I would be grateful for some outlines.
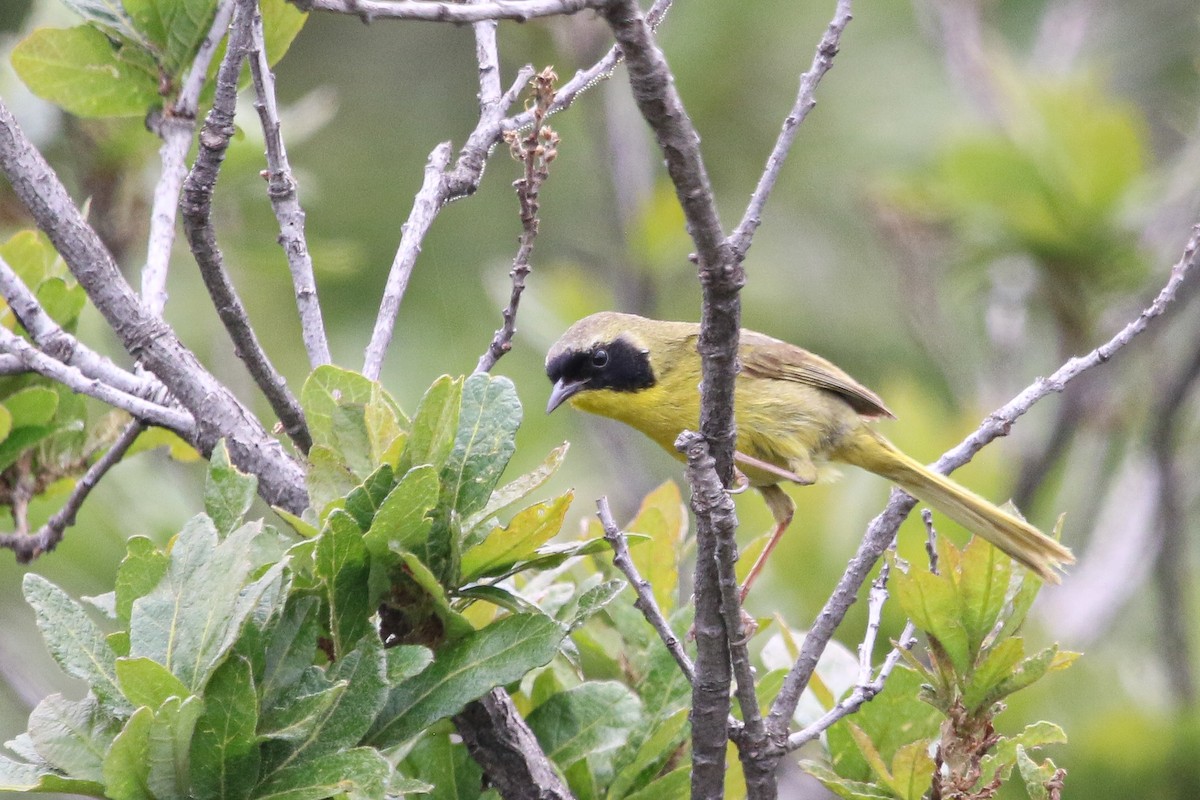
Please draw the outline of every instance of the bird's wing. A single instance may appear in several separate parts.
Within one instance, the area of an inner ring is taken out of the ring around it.
[[[844,398],[858,413],[868,416],[895,417],[879,396],[859,383],[831,362],[799,347],[764,335],[743,331],[739,355],[745,375],[758,378],[795,381],[832,392]]]

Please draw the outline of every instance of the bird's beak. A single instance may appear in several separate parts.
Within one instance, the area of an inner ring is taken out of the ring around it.
[[[568,381],[564,379],[559,379],[554,385],[547,404],[546,413],[548,414],[552,412],[565,401],[583,389],[588,381],[584,380]]]

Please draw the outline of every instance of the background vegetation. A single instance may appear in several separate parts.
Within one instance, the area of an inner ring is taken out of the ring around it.
[[[883,395],[901,418],[883,428],[902,448],[928,461],[975,426],[980,417],[1070,354],[1091,348],[1144,307],[1178,254],[1197,209],[1198,16],[1192,3],[1005,2],[984,9],[976,59],[967,5],[879,1],[859,7],[747,260],[744,323],[827,355]],[[1068,649],[1086,651],[1067,679],[1045,680],[1016,701],[1010,715],[1054,718],[1068,731],[1072,746],[1056,756],[1076,797],[1193,797],[1200,792],[1200,741],[1194,667],[1200,594],[1176,591],[1197,569],[1195,480],[1179,488],[1180,525],[1162,525],[1163,464],[1194,468],[1198,423],[1192,364],[1199,336],[1190,289],[1162,326],[1025,420],[959,477],[990,498],[1017,495],[1026,514],[1045,529],[1066,511],[1065,539],[1083,558],[1064,588],[1045,590],[1031,622]],[[614,307],[666,318],[697,318],[699,297],[681,217],[623,80],[601,84],[553,122],[563,142],[542,195],[541,233],[514,349],[497,370],[512,377],[529,414],[511,470],[523,473],[564,438],[576,444],[551,490],[612,497],[618,519],[628,519],[642,494],[680,471],[664,454],[612,423],[568,414],[539,418],[547,389],[540,358],[563,327],[588,311]],[[403,221],[430,148],[449,134],[458,145],[476,121],[473,41],[470,30],[313,16],[276,70],[336,362],[357,365]],[[817,3],[738,4],[701,0],[675,8],[661,33],[683,97],[701,132],[714,186],[730,217],[740,212],[830,9]],[[497,326],[519,223],[509,184],[518,167],[496,159],[477,197],[448,208],[425,240],[382,380],[407,410],[438,374],[469,372]],[[0,92],[93,215],[131,276],[142,259],[144,212],[157,143],[137,119],[99,124],[70,119],[26,94],[3,58]],[[76,595],[106,592],[130,534],[162,541],[200,508],[201,469],[155,453],[124,462],[89,503],[63,545],[36,570]],[[269,352],[296,386],[307,370],[275,223],[255,175],[262,145],[246,125],[218,191],[222,246]],[[783,608],[792,621],[812,618],[888,488],[872,476],[848,474],[832,485],[797,491],[798,519],[751,607],[764,616]],[[0,558],[0,736],[23,730],[29,707],[67,681],[50,665],[20,592],[22,567]],[[501,53],[572,75],[609,45],[607,27],[584,16],[501,28]],[[232,387],[247,383],[207,302],[191,302],[198,277],[180,268],[172,273],[168,317],[186,342]],[[4,3],[5,51],[34,26],[75,24],[56,0]],[[745,537],[769,524],[757,496],[738,500]],[[3,235],[29,223],[6,194],[0,198]],[[901,552],[917,557],[925,537],[914,520],[901,535]],[[1064,431],[1060,450],[1044,451],[1051,430]],[[885,634],[896,636],[903,619],[885,617]],[[103,329],[88,310],[82,330]]]

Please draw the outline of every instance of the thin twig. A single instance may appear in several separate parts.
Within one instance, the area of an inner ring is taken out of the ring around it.
[[[174,101],[151,122],[151,127],[164,140],[159,152],[161,167],[152,202],[146,260],[141,277],[141,295],[148,309],[160,316],[167,300],[166,285],[181,189],[187,170],[186,157],[192,143],[200,94],[207,81],[208,67],[219,43],[228,29],[233,12],[234,0],[221,0],[217,7],[209,30],[180,85],[180,90]]]
[[[939,556],[937,550],[937,532],[933,522],[933,515],[931,509],[922,509],[921,516],[927,532],[925,547],[929,563],[929,571],[935,575],[939,574]]]
[[[424,238],[446,200],[444,174],[451,155],[450,142],[443,142],[432,150],[426,166],[423,184],[416,196],[408,218],[401,228],[402,236],[388,276],[371,339],[365,352],[363,374],[374,381],[379,378],[383,360],[392,337],[400,306]]]
[[[613,550],[613,563],[627,578],[637,597],[634,605],[655,630],[689,683],[695,683],[695,671],[693,662],[687,654],[682,642],[674,633],[656,601],[650,583],[641,576],[630,554],[626,535],[617,525],[610,509],[607,497],[601,497],[597,502],[598,516],[604,531],[604,537]]]
[[[209,372],[160,316],[151,312],[133,291],[95,230],[85,221],[60,180],[0,99],[0,168],[8,178],[14,192],[55,247],[127,352],[153,372],[187,410],[204,424],[175,429],[203,454],[208,454],[221,438],[228,440],[231,458],[236,466],[259,477],[259,491],[265,500],[299,515],[309,503],[300,466],[235,395]]]
[[[105,382],[89,377],[76,367],[67,365],[43,353],[9,330],[0,327],[0,351],[15,356],[30,370],[62,384],[73,391],[93,397],[122,410],[143,421],[179,432],[187,433],[193,428],[195,421],[191,413],[183,409],[167,407],[117,389]]]
[[[89,378],[103,382],[122,392],[151,401],[156,401],[166,389],[154,378],[137,376],[119,367],[106,357],[92,350],[62,328],[47,314],[31,291],[4,259],[0,256],[0,292],[19,322],[39,349],[52,358],[79,369],[81,373]]]
[[[52,551],[61,541],[67,528],[74,525],[77,513],[90,493],[108,471],[120,461],[130,447],[146,427],[139,419],[128,423],[109,448],[85,473],[77,482],[63,506],[33,535],[25,535],[20,533],[0,534],[0,547],[13,550],[19,563],[28,563],[43,554]]]
[[[916,499],[895,488],[886,507],[871,523],[854,557],[805,638],[800,654],[773,703],[768,721],[768,730],[774,745],[785,748],[788,723],[824,649],[841,622],[874,564],[891,543],[900,524],[916,505]],[[1181,258],[1172,268],[1169,279],[1150,305],[1113,337],[1086,355],[1069,359],[1048,378],[1039,378],[1008,403],[987,417],[976,431],[942,456],[932,468],[945,475],[963,465],[983,447],[998,437],[1007,434],[1016,420],[1037,402],[1053,392],[1061,392],[1070,381],[1087,370],[1110,359],[1168,308],[1181,284],[1200,259],[1200,224],[1193,227]]]
[[[740,223],[728,239],[738,259],[744,258],[751,244],[752,238],[761,221],[763,209],[778,178],[784,162],[792,147],[801,124],[816,104],[815,93],[818,84],[832,66],[839,47],[842,34],[852,17],[850,0],[838,0],[834,14],[818,46],[809,70],[801,75],[796,101],[785,119],[780,133]]]
[[[532,106],[535,111],[535,123],[526,136],[518,138],[515,132],[510,133],[514,153],[524,166],[523,176],[513,183],[519,202],[522,227],[518,248],[510,274],[512,285],[509,302],[502,312],[503,325],[495,333],[491,342],[477,363],[475,372],[488,372],[511,347],[516,330],[515,323],[526,279],[531,270],[530,260],[539,228],[539,193],[541,185],[549,175],[549,165],[557,155],[558,134],[543,122],[555,95],[554,87],[557,77],[551,68],[546,68],[532,79]]]
[[[213,103],[200,134],[200,145],[194,165],[184,184],[182,205],[185,229],[191,249],[216,310],[232,340],[237,353],[278,417],[286,433],[301,451],[306,453],[312,444],[302,409],[280,373],[274,368],[258,340],[244,307],[225,269],[211,220],[211,202],[222,161],[235,129],[233,121],[240,69],[251,39],[250,29],[255,3],[239,0],[235,12],[226,53],[217,76],[217,87]]]
[[[285,252],[293,284],[302,337],[311,368],[330,363],[331,357],[312,262],[305,235],[305,212],[299,201],[297,183],[291,169],[281,132],[274,79],[266,50],[261,14],[255,1],[244,13],[251,13],[250,51],[247,55],[257,98],[254,106],[258,113],[264,135],[267,165],[267,192],[280,228],[279,242]]]
[[[502,19],[524,22],[540,17],[570,15],[591,8],[597,8],[605,4],[608,0],[494,0],[466,5],[448,2],[431,2],[427,0],[290,0],[303,11],[323,11],[357,16],[367,22],[377,19],[396,19],[455,23],[459,24]]]

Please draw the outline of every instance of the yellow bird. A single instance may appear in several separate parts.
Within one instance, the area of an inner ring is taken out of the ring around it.
[[[790,523],[795,506],[778,484],[785,480],[806,485],[816,482],[821,465],[831,461],[854,465],[880,475],[1002,550],[1045,580],[1059,583],[1058,569],[1075,561],[1070,550],[1030,525],[906,455],[866,424],[868,419],[894,416],[879,397],[829,361],[788,343],[748,330],[741,330],[739,354],[740,369],[735,388],[736,463],[751,485],[760,490],[776,522],[775,531],[743,587],[743,596],[771,549]],[[547,376],[554,383],[547,407],[548,414],[564,402],[585,411],[615,419],[639,430],[682,461],[673,443],[684,429],[699,430],[701,364],[697,349],[699,326],[693,323],[658,321],[624,313],[600,312],[574,323],[551,348],[546,359]]]

